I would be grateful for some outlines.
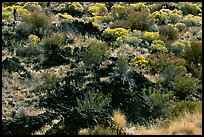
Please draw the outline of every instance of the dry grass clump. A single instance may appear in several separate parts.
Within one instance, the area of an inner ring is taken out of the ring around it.
[[[118,128],[122,128],[126,127],[126,120],[125,115],[124,115],[118,110],[116,111],[114,111],[113,114],[113,120],[114,122]]]
[[[201,135],[202,133],[202,112],[196,112],[191,114],[189,113],[185,113],[182,115],[176,118],[170,122],[168,127],[166,127],[162,126],[162,123],[154,126],[144,127],[139,127],[141,126],[136,127],[136,129],[134,133],[134,135]]]

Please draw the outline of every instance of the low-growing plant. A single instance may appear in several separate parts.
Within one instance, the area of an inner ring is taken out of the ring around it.
[[[72,20],[73,19],[72,15],[66,13],[62,14],[63,13],[59,13],[55,15],[61,17],[68,19],[68,20]]]
[[[135,36],[133,36],[129,34],[126,35],[122,36],[117,38],[116,41],[117,45],[120,46],[128,44],[129,45],[137,47],[142,41],[143,40]]]
[[[46,73],[43,75],[45,79],[45,81],[47,85],[47,87],[51,88],[55,86],[56,78],[57,75],[55,73],[49,72],[51,73]]]
[[[84,129],[80,129],[79,133],[77,134],[82,135],[117,135],[117,131],[113,129],[110,127],[106,127],[102,125],[97,125],[92,129],[93,128]]]
[[[158,89],[151,87],[147,89],[143,89],[143,97],[146,103],[149,104],[150,107],[148,111],[150,114],[150,118],[148,119],[156,120],[158,118],[167,118],[171,109],[171,105],[174,103],[175,99],[172,91],[170,91],[167,93],[162,93],[162,91],[161,87]]]
[[[66,9],[71,10],[78,11],[82,12],[83,10],[83,6],[78,2],[67,2],[65,3]]]
[[[111,9],[111,15],[113,16],[114,20],[118,20],[125,19],[127,18],[128,12],[127,8],[125,6],[118,4],[116,4],[112,6]]]
[[[28,11],[33,12],[35,11],[36,12],[42,11],[42,8],[39,4],[39,2],[26,2],[24,5],[24,6]]]

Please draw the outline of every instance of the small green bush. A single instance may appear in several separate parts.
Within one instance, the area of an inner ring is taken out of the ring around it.
[[[179,54],[183,53],[186,46],[187,45],[179,41],[175,41],[177,42],[172,43],[170,47],[170,49],[173,53],[178,54]]]
[[[49,35],[44,37],[44,41],[45,47],[46,49],[50,49],[54,46],[61,47],[63,45],[64,39],[64,35],[61,33],[53,33]]]
[[[184,55],[187,61],[190,63],[193,62],[196,66],[198,63],[202,64],[202,41],[200,40],[196,40],[198,41],[193,41],[191,42],[191,46],[186,48],[185,53],[185,55]]]
[[[151,44],[151,45],[150,49],[154,51],[162,51],[167,52],[168,50],[165,46],[165,45],[164,41],[160,40],[154,40]]]
[[[162,93],[162,92],[161,88],[158,89],[151,87],[148,89],[143,89],[143,97],[146,103],[150,106],[148,111],[150,114],[150,118],[148,119],[154,120],[158,118],[167,118],[169,114],[171,109],[171,105],[174,103],[175,99],[172,91],[170,91],[167,93]]]
[[[83,56],[82,54],[85,63],[89,66],[93,67],[94,66],[96,67],[98,65],[105,59],[105,55],[107,51],[107,47],[108,48],[106,44],[102,42],[95,39],[93,39],[89,45],[87,51],[82,52]]]
[[[184,30],[185,30],[186,26],[184,23],[179,22],[175,24],[176,28],[178,28],[180,32]]]
[[[120,56],[119,56],[116,62],[116,72],[119,74],[125,74],[127,70],[128,66],[128,59],[126,57]]]

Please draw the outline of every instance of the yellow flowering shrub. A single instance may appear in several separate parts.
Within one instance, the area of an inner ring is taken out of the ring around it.
[[[154,40],[158,38],[159,36],[159,32],[148,32],[146,31],[143,35],[145,39],[149,39],[147,40],[151,39],[149,40]]]
[[[175,53],[179,53],[184,52],[184,48],[186,47],[186,44],[180,41],[176,41],[170,45],[170,50]]]
[[[202,17],[198,16],[195,16],[191,14],[189,14],[185,16],[182,22],[188,27],[191,26],[197,26],[202,25]]]
[[[116,20],[124,19],[127,18],[128,12],[128,8],[127,7],[129,6],[123,6],[118,4],[111,7],[111,9],[110,14],[111,12],[112,17]]]
[[[105,4],[103,3],[95,3],[95,4],[88,7],[88,10],[91,14],[96,15],[102,16],[107,14],[108,12],[108,10]]]
[[[7,20],[9,18],[13,18],[13,13],[14,7],[16,9],[17,13],[21,13],[19,14],[18,14],[19,16],[22,12],[23,13],[27,14],[28,12],[28,10],[22,6],[17,5],[14,5],[10,6],[2,7],[2,19],[6,19]]]
[[[120,5],[114,5],[110,8],[113,9],[121,9],[126,8],[124,6]]]
[[[38,36],[31,34],[28,36],[28,39],[32,42],[36,42],[40,41],[40,38]]]
[[[42,8],[39,4],[38,2],[26,2],[23,7],[27,9],[29,11],[34,12],[32,11],[37,11],[42,10]]]
[[[150,13],[150,10],[147,5],[146,6],[144,2],[137,2],[139,3],[131,4],[130,3],[130,8],[134,9],[136,11],[144,11],[144,10]]]
[[[115,37],[120,37],[120,36],[128,34],[129,30],[127,30],[123,28],[118,28],[110,29],[112,28],[107,28],[102,32],[106,34],[111,34],[117,36]]]
[[[160,11],[156,11],[152,13],[153,17],[156,19],[156,23],[161,24],[159,25],[171,23],[176,23],[181,20],[183,15],[182,16],[182,11],[176,9],[172,10],[166,9],[161,9]]]
[[[134,46],[138,46],[142,41],[142,39],[141,39],[136,36],[130,35],[132,34],[129,34],[121,36],[116,39],[116,42],[119,46],[123,44],[126,44]]]
[[[79,11],[83,11],[83,6],[78,2],[65,2],[65,5],[66,9],[75,10]]]
[[[148,62],[143,55],[138,55],[140,56],[137,56],[134,58],[132,60],[129,64],[135,66],[135,67],[148,64]]]
[[[59,13],[55,16],[63,17],[69,20],[74,18],[72,16],[72,15],[66,13],[62,14],[63,13]]]

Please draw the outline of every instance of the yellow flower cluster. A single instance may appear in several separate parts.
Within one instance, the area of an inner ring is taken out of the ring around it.
[[[66,3],[66,8],[75,9],[73,10],[83,11],[83,6],[78,2],[66,2],[65,5]]]
[[[67,19],[68,19],[68,20],[73,18],[70,14],[64,13],[65,14],[59,13],[55,16],[63,17]]]
[[[163,47],[163,45],[157,43],[155,44],[151,44],[152,47]]]
[[[38,36],[31,34],[28,36],[28,39],[32,41],[32,42],[36,42],[40,41],[40,38]]]
[[[103,3],[97,3],[88,7],[88,11],[94,15],[106,15],[104,14],[108,13],[108,9],[107,9],[105,4]]]
[[[144,37],[153,39],[153,40],[158,38],[159,36],[159,32],[145,32],[143,35]]]
[[[11,17],[13,14],[13,9],[15,8],[18,14],[19,13],[28,13],[28,10],[22,6],[14,5],[10,6],[2,7],[2,18],[4,18]]]
[[[110,8],[112,9],[122,9],[126,7],[119,5],[115,5]]]
[[[105,34],[111,34],[117,37],[121,37],[120,36],[128,34],[129,30],[127,30],[123,28],[118,28],[110,29],[112,28],[108,28],[103,31]]]
[[[138,55],[140,56],[137,56],[133,59],[132,60],[129,64],[135,66],[136,67],[140,65],[146,65],[148,62],[143,55]]]
[[[144,2],[140,2],[135,4],[130,4],[130,7],[137,11],[145,11],[143,10],[150,12],[150,8],[149,10],[148,6],[146,6]]]

